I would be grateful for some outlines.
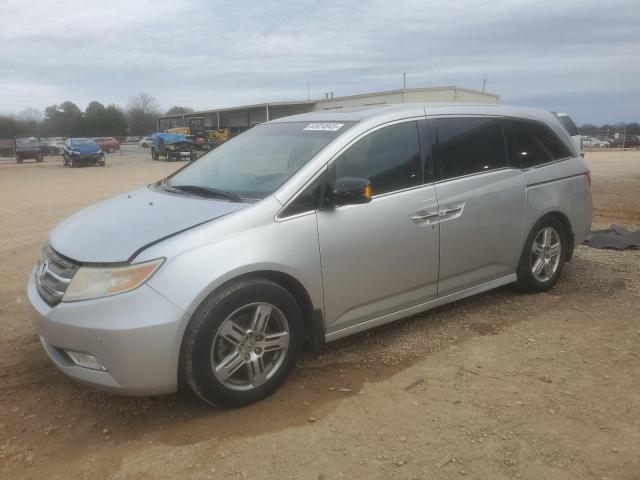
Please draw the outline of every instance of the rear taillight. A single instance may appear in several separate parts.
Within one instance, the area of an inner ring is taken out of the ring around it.
[[[585,174],[589,187],[590,189],[591,187],[591,176],[590,171],[587,171]]]

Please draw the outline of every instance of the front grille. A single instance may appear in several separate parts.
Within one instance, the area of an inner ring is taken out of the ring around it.
[[[60,302],[72,278],[80,267],[79,264],[58,254],[47,244],[43,249],[40,261],[38,263],[36,271],[36,286],[39,293],[42,297],[49,305],[54,306]]]

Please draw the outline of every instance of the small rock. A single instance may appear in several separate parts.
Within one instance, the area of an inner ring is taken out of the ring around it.
[[[406,461],[404,460],[396,460],[394,463],[394,465],[398,466],[402,466],[406,464]]]
[[[102,432],[105,436],[106,435],[109,433],[109,430],[105,428],[105,429],[102,430]]]
[[[309,422],[314,423],[318,421],[316,417],[309,417],[308,420]]]
[[[348,393],[353,391],[349,388],[340,388],[339,391],[343,393]]]
[[[407,438],[403,436],[399,438],[400,442],[406,442]]]
[[[613,448],[611,449],[613,453],[618,453],[619,451],[619,449],[617,448]]]

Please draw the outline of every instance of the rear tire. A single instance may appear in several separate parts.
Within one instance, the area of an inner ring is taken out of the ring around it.
[[[259,278],[238,281],[223,288],[204,301],[193,316],[188,326],[183,340],[180,364],[180,375],[190,389],[208,403],[228,407],[240,407],[260,400],[272,394],[285,380],[294,367],[302,346],[303,332],[302,314],[296,300],[286,289],[271,281]]]
[[[517,287],[523,291],[533,293],[541,292],[549,290],[557,283],[570,250],[569,240],[570,236],[562,222],[554,216],[547,216],[540,219],[531,230],[525,243],[517,271]]]

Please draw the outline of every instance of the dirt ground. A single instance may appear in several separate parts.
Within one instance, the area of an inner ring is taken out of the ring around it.
[[[48,158],[44,164],[16,164],[0,159],[0,478],[5,479],[282,479],[347,479],[351,478],[436,479],[640,479],[640,253],[595,250],[580,246],[556,288],[542,295],[522,295],[509,286],[328,345],[319,354],[306,353],[292,377],[277,394],[251,407],[230,411],[210,408],[188,395],[141,398],[127,398],[99,392],[74,383],[53,367],[41,347],[31,322],[34,315],[25,294],[26,279],[52,226],[82,207],[165,176],[180,165],[154,162],[138,146],[130,146],[121,154],[110,154],[106,168],[64,169],[59,158]],[[592,170],[596,227],[613,223],[640,228],[640,152],[589,152],[586,158]]]

